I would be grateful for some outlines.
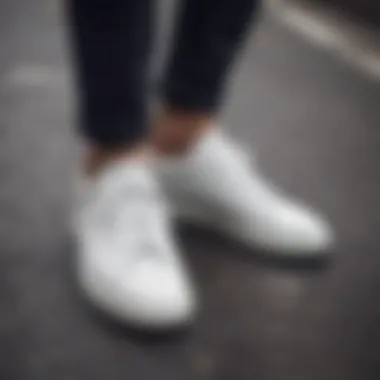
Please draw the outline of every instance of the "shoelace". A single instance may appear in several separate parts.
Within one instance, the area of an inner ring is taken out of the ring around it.
[[[101,201],[101,210],[98,205],[96,212],[96,219],[100,224],[101,228],[109,232],[114,232],[117,237],[123,237],[119,241],[122,245],[128,246],[128,252],[121,251],[128,263],[143,260],[155,260],[162,261],[167,259],[166,251],[162,247],[162,240],[166,238],[165,225],[165,210],[163,209],[162,202],[157,195],[150,192],[145,188],[132,187],[127,185],[114,191]]]

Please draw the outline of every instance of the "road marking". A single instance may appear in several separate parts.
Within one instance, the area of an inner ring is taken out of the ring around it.
[[[309,40],[329,50],[373,77],[380,80],[380,38],[375,36],[375,32],[367,28],[361,27],[341,18],[332,16],[327,17],[323,12],[309,8],[304,8],[293,3],[289,5],[286,1],[272,0],[269,4],[271,10],[279,20],[295,31],[300,33]]]
[[[65,73],[62,69],[40,64],[24,64],[20,65],[17,65],[9,70],[2,79],[2,87],[8,88],[42,87],[45,88],[55,88],[63,86],[67,79]]]

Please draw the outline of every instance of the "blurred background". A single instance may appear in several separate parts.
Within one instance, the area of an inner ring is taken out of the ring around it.
[[[0,379],[5,380],[78,380],[164,379],[231,380],[378,380],[380,375],[380,3],[375,0],[267,0],[259,22],[252,34],[231,81],[229,94],[222,118],[239,141],[245,139],[258,153],[261,165],[276,182],[324,211],[337,229],[338,242],[327,264],[322,266],[284,265],[254,258],[243,248],[208,231],[179,225],[178,230],[202,291],[203,309],[198,322],[185,337],[146,339],[108,325],[93,317],[78,297],[73,286],[71,261],[74,253],[67,224],[70,208],[70,185],[80,148],[74,130],[75,94],[62,4],[55,0],[1,0],[0,6]],[[176,1],[161,0],[155,66],[159,73],[171,35],[171,19]]]

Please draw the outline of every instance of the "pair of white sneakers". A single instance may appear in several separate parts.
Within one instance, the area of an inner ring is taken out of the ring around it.
[[[263,179],[256,168],[252,168],[242,151],[220,132],[214,131],[204,136],[189,154],[182,158],[170,160],[159,160],[151,164],[141,161],[120,162],[108,167],[95,181],[86,184],[83,202],[77,211],[78,261],[78,282],[88,298],[96,305],[117,319],[142,328],[164,329],[188,324],[194,318],[197,308],[197,298],[192,281],[176,244],[172,229],[172,219],[177,216],[208,224],[249,245],[262,247],[291,256],[317,255],[323,252],[332,243],[332,232],[327,223],[313,211],[281,194]]]

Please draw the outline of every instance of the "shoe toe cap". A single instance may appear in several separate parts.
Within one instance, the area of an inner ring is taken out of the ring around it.
[[[323,252],[331,246],[333,242],[333,235],[332,230],[328,223],[324,219],[324,218],[310,210],[299,209],[292,212],[298,216],[293,216],[293,220],[288,223],[288,233],[289,241],[293,243],[295,249],[302,250],[306,253],[309,252]]]
[[[196,299],[195,292],[190,283],[186,275],[177,270],[170,268],[155,268],[150,270],[142,270],[141,273],[136,273],[124,288],[127,294],[125,307],[133,314],[135,319],[143,324],[160,327],[180,325],[188,323],[192,320],[196,310]]]
[[[299,255],[317,255],[326,251],[333,244],[333,233],[331,228],[327,222],[319,215],[312,210],[300,205],[290,204],[282,204],[271,210],[267,208],[265,211],[260,214],[260,221],[252,221],[253,231],[252,238],[263,247],[286,254]]]
[[[333,242],[333,236],[332,229],[322,217],[311,210],[301,207],[288,207],[283,210],[273,231],[273,242],[277,243],[278,247],[284,251],[289,251],[306,255],[311,253],[315,254],[323,252],[330,247]]]
[[[179,269],[170,266],[149,264],[151,265],[142,265],[124,274],[109,273],[104,269],[98,270],[90,276],[84,282],[85,291],[96,305],[117,319],[137,327],[145,328],[164,329],[190,324],[196,313],[197,305],[195,292],[186,273],[182,273]]]

